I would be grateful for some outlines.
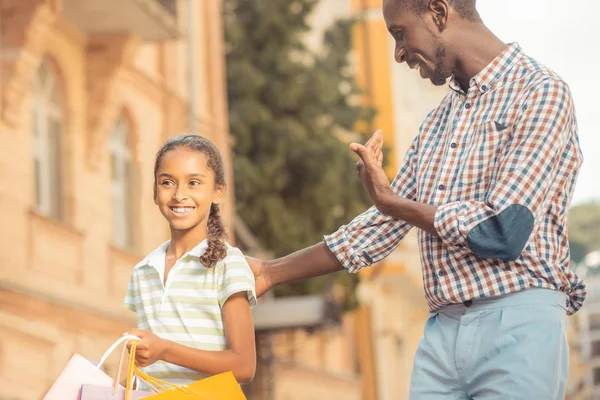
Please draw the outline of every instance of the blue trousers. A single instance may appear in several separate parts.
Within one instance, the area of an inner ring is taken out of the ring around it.
[[[503,296],[447,306],[432,314],[426,323],[423,336],[416,352],[411,380],[410,400],[560,400],[564,399],[568,365],[567,320],[566,310],[567,296],[561,292],[543,289],[531,289]]]

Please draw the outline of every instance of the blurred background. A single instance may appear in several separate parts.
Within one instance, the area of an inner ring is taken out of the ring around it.
[[[154,154],[166,139],[181,132],[196,132],[216,142],[226,159],[229,185],[224,211],[230,242],[257,258],[277,257],[315,243],[370,205],[355,175],[355,159],[348,149],[349,141],[364,141],[376,128],[385,131],[386,170],[392,179],[425,114],[436,106],[448,88],[433,86],[393,59],[393,44],[385,28],[379,0],[0,0],[0,400],[40,399],[75,351],[96,361],[115,339],[135,325],[135,318],[121,306],[132,267],[170,234],[152,199]],[[254,311],[259,366],[253,383],[243,387],[250,400],[343,400],[407,399],[413,356],[428,313],[423,294],[418,250],[414,232],[387,260],[354,276],[346,273],[280,287],[262,299]],[[600,90],[596,67],[600,61],[595,21],[600,2],[581,0],[568,6],[561,0],[479,0],[478,7],[484,21],[505,42],[518,41],[526,52],[558,72],[570,85],[576,105],[585,162],[579,178],[570,216],[571,265],[588,281],[588,296],[584,309],[570,319],[571,365],[567,399],[600,399],[600,139],[596,132],[595,97]],[[116,373],[117,356],[110,358],[106,372]]]

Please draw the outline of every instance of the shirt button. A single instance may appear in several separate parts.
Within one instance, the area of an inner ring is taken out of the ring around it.
[[[445,275],[445,271],[441,270],[439,271],[438,272],[438,276],[443,277]]]
[[[445,188],[446,187],[442,184],[441,183],[438,187],[439,190],[444,190]]]
[[[489,89],[488,88],[486,85],[482,85],[481,89],[483,89],[481,90],[485,92]]]
[[[452,148],[456,148],[457,146],[457,144],[455,143],[451,143],[450,147]]]
[[[471,104],[470,103],[466,103],[465,105],[465,109],[470,109],[471,108]]]

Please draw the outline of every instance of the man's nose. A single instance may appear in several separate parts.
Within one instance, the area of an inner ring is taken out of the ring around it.
[[[397,63],[402,63],[406,61],[406,53],[403,47],[399,47],[395,52],[395,59]]]

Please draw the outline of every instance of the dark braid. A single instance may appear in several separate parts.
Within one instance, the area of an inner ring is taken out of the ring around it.
[[[225,240],[227,235],[222,222],[218,205],[212,203],[208,223],[208,245],[207,249],[200,259],[203,265],[210,267],[214,266],[218,261],[226,257],[227,251]]]
[[[198,135],[187,134],[170,138],[161,148],[157,154],[154,168],[155,186],[155,191],[157,183],[156,177],[162,157],[169,151],[182,147],[198,151],[206,155],[208,162],[208,167],[213,171],[215,178],[214,184],[224,186],[226,185],[224,168],[222,156],[216,146],[210,141]],[[208,231],[208,246],[204,254],[201,256],[200,261],[207,267],[212,267],[220,260],[225,259],[227,252],[227,247],[225,242],[227,235],[220,214],[219,206],[216,204],[212,204],[207,225]]]

